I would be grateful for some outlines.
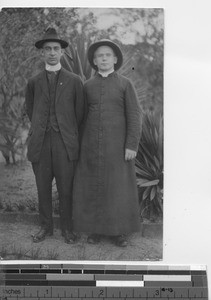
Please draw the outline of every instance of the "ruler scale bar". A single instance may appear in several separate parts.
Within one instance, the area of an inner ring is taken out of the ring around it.
[[[82,287],[83,288],[72,289],[69,287],[65,288],[65,287],[62,288],[48,287],[48,289],[38,286],[33,288],[25,287],[26,288],[6,287],[3,291],[5,296],[22,298],[31,296],[32,298],[37,296],[42,297],[49,298],[64,297],[66,293],[66,298],[79,297],[84,297],[88,298],[91,297],[95,298],[103,296],[109,298],[118,298],[119,296],[123,297],[130,298],[134,295],[134,297],[145,298],[172,298],[174,299],[187,297],[194,298],[207,298],[208,296],[207,289],[204,288],[196,289],[167,288],[130,288],[132,289],[122,287],[116,288],[115,287],[100,289],[99,288],[94,291],[93,289]],[[94,296],[92,296],[92,292],[96,292]]]
[[[92,299],[96,300],[101,299],[105,300],[118,299],[132,299],[151,300],[156,299],[165,300],[169,299],[196,300],[208,300],[208,288],[206,267],[201,265],[191,266],[182,266],[140,265],[134,264],[128,265],[112,264],[55,264],[23,264],[19,265],[15,264],[5,264],[0,261],[0,300],[41,300],[45,299],[76,300]]]

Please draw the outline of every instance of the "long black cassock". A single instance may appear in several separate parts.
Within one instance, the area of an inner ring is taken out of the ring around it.
[[[134,88],[130,80],[123,76],[114,72],[107,77],[103,77],[99,74],[85,83],[85,97],[87,105],[87,116],[82,139],[80,156],[75,176],[73,197],[74,205],[73,209],[74,229],[77,231],[108,235],[113,235],[128,234],[139,230],[140,223],[139,218],[139,211],[138,196],[134,164],[134,161],[125,161],[125,148],[137,151],[140,137],[140,108]]]

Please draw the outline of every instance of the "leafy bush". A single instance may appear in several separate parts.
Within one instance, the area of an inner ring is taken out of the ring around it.
[[[136,161],[136,166],[137,184],[139,188],[140,204],[141,213],[142,217],[147,217],[152,219],[162,214],[163,210],[163,116],[156,117],[154,113],[147,112],[143,115],[142,134],[140,141]]]

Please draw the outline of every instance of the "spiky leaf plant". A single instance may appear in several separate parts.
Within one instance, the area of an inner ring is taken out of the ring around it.
[[[84,81],[90,78],[93,72],[91,67],[88,62],[87,55],[87,50],[91,42],[87,42],[84,36],[80,36],[77,40],[75,44],[75,45],[70,44],[65,50],[64,54],[61,59],[61,63],[63,67],[72,72],[80,76],[83,81]]]
[[[161,115],[159,118],[150,112],[146,112],[143,116],[142,131],[142,135],[140,140],[139,147],[136,160],[136,164],[137,184],[139,188],[141,214],[150,218],[156,217],[162,213],[163,209],[163,118]]]

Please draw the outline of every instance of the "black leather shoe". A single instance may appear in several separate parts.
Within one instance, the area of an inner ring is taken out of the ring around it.
[[[64,237],[65,243],[70,244],[74,244],[77,240],[77,235],[74,233],[68,230],[64,230],[63,232],[62,230],[62,236]]]
[[[51,229],[41,228],[39,232],[34,235],[33,236],[33,242],[36,243],[40,242],[44,240],[46,236],[52,236],[53,234],[53,229]]]
[[[125,236],[124,235],[121,235],[114,237],[115,241],[115,244],[120,247],[125,247],[129,244],[128,243]]]
[[[87,241],[89,244],[95,244],[99,243],[101,238],[100,235],[96,234],[91,234],[93,235],[88,236]]]

